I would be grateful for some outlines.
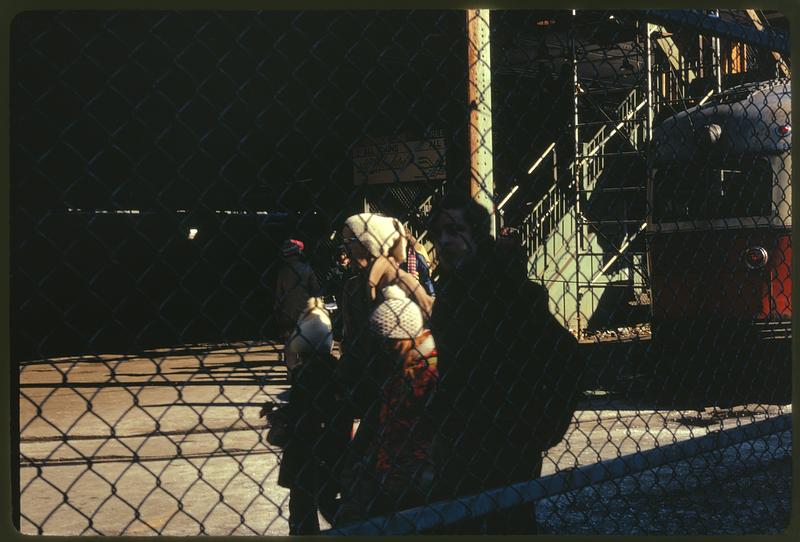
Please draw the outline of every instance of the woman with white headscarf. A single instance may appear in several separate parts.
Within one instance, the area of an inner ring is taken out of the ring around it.
[[[405,261],[409,236],[404,226],[397,219],[370,213],[363,213],[352,216],[346,220],[342,232],[343,240],[351,258],[362,271],[367,271],[368,285],[372,300],[377,297],[376,291],[390,284],[398,285],[419,305],[426,317],[430,316],[433,300],[421,286],[415,276],[401,269],[401,264]]]
[[[423,497],[432,474],[426,458],[428,445],[433,435],[425,418],[425,405],[438,380],[435,345],[426,324],[434,301],[414,276],[399,267],[406,255],[407,232],[397,219],[364,212],[347,218],[342,231],[343,241],[351,260],[361,272],[345,283],[342,302],[343,329],[342,354],[337,370],[355,417],[361,420],[352,444],[352,458],[345,473],[350,475],[349,489],[338,520],[344,522],[412,505]]]

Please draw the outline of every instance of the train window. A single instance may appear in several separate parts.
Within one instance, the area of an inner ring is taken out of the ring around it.
[[[654,180],[654,194],[653,209],[655,222],[667,221],[690,220],[698,211],[695,207],[695,199],[693,195],[693,190],[698,184],[697,169],[684,163],[675,163],[657,170]]]
[[[721,166],[708,166],[676,164],[657,171],[654,181],[654,217],[656,221],[678,221],[761,216],[769,216],[771,209],[772,170],[768,159],[763,156],[740,156],[735,160]]]

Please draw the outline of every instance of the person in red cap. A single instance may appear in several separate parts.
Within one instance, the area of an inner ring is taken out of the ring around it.
[[[303,242],[296,239],[288,239],[282,243],[281,252],[283,263],[276,281],[274,309],[280,338],[285,341],[294,329],[296,323],[300,315],[306,307],[309,298],[321,295],[321,289],[316,276],[310,265],[302,259],[304,247]]]

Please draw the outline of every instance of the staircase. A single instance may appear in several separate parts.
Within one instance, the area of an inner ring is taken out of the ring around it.
[[[427,219],[431,212],[435,202],[443,197],[446,187],[446,180],[436,186],[432,192],[414,205],[415,209],[413,217],[405,217],[403,223],[414,236],[424,247],[430,258],[430,263],[434,263],[438,261],[435,246],[428,234],[427,225]]]
[[[635,45],[649,71],[657,51],[661,58],[659,69],[635,79],[610,114],[603,106],[592,105],[591,92],[578,92],[577,101],[591,107],[576,108],[577,127],[574,131],[578,154],[569,166],[570,180],[550,187],[523,222],[521,229],[528,256],[528,273],[530,278],[541,282],[549,291],[551,309],[563,325],[577,334],[594,327],[611,326],[621,307],[630,309],[650,303],[644,237],[646,222],[646,188],[645,151],[654,118],[661,107],[687,106],[689,84],[697,77],[698,64],[683,57],[672,36],[664,27],[647,24]],[[582,110],[597,111],[593,119],[577,119]],[[533,168],[530,175],[541,175],[543,168]],[[618,77],[614,86],[632,78]],[[553,151],[546,162],[558,160]],[[573,62],[581,62],[573,48]]]
[[[549,289],[550,309],[564,325],[575,333],[585,330],[601,304],[601,298],[612,288],[625,288],[632,299],[646,299],[644,292],[648,290],[644,252],[637,247],[644,229],[645,217],[593,216],[588,212],[592,202],[603,194],[614,194],[615,199],[636,193],[644,197],[644,177],[634,186],[602,186],[601,180],[608,167],[623,161],[641,160],[647,139],[646,120],[646,95],[638,88],[632,88],[617,107],[614,115],[606,115],[599,127],[587,140],[580,143],[581,152],[570,165],[571,182],[552,185],[522,223],[521,231],[528,256],[528,274],[531,279],[539,281]],[[607,233],[609,227],[624,230],[614,238]],[[554,150],[548,159],[557,160]],[[534,170],[530,174],[541,174]]]

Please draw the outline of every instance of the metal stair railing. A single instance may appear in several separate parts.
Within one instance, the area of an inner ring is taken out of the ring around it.
[[[443,196],[445,187],[445,181],[438,186],[434,189],[433,193],[429,194],[424,200],[417,205],[417,209],[421,214],[426,215],[430,214],[433,206],[434,201],[440,197]]]
[[[626,97],[617,109],[617,117],[622,121],[629,121],[633,119],[640,109],[646,105],[646,97],[640,96],[641,92],[638,88],[634,88]],[[626,137],[632,146],[634,150],[639,150],[639,146],[641,141],[640,134],[640,126],[644,123],[633,124],[633,128],[622,132]]]
[[[536,204],[522,223],[522,236],[529,260],[534,257],[539,247],[543,245],[548,236],[555,228],[567,212],[568,207],[567,196],[564,190],[559,190],[558,184],[553,184]],[[556,156],[555,141],[547,147],[548,151],[527,171],[531,176],[541,164],[545,163],[546,159]],[[602,139],[605,132],[605,125],[601,127],[589,141],[589,145]],[[602,171],[603,158],[600,155],[596,173],[598,177]],[[569,171],[574,172],[577,160],[569,164]]]
[[[606,136],[606,126],[601,126],[594,136],[587,142],[583,144],[583,154],[577,159],[585,169],[584,174],[586,181],[586,186],[581,190],[592,190],[603,171],[605,166],[605,144],[611,138]]]
[[[557,226],[566,213],[568,208],[567,195],[554,184],[548,190],[531,211],[522,223],[521,233],[528,258],[532,258],[536,253],[539,247],[544,244],[548,236]]]
[[[646,100],[639,96],[638,89],[634,88],[623,100],[617,108],[619,122],[606,134],[606,126],[602,126],[597,132],[585,145],[585,150],[583,155],[578,158],[584,163],[584,167],[588,167],[587,176],[587,185],[584,189],[589,191],[593,189],[605,166],[605,155],[604,150],[607,142],[611,140],[618,133],[624,135],[635,150],[639,150],[637,130],[622,130],[626,123],[635,118],[636,114],[646,105]],[[608,122],[615,122],[612,118]]]
[[[564,190],[559,190],[559,186],[554,183],[532,209],[522,224],[522,232],[528,257],[532,258],[536,252],[566,213],[568,208],[567,195]],[[607,140],[605,136],[605,126],[601,126],[587,144],[588,150],[584,156],[595,156],[604,145]],[[603,154],[599,153],[596,159],[587,161],[593,181],[600,177],[605,163]],[[529,171],[531,175],[544,160],[540,159]],[[551,149],[547,156],[555,156],[554,143],[547,148]],[[569,170],[574,171],[577,160],[570,163]]]
[[[605,164],[605,144],[618,133],[623,134],[635,149],[640,150],[638,130],[633,130],[633,136],[622,131],[623,126],[632,119],[646,105],[646,101],[636,87],[623,100],[617,108],[618,123],[608,134],[605,125],[600,127],[586,144],[584,154],[570,164],[569,169],[573,172],[577,162],[587,168],[585,178],[587,182],[585,189],[591,191],[604,170]],[[557,227],[571,206],[567,193],[554,184],[534,206],[523,222],[521,230],[523,241],[529,260],[534,259],[540,247],[544,245],[548,237]],[[544,160],[540,159],[528,172],[532,174]],[[556,155],[553,150],[547,155]],[[547,149],[554,149],[553,144]]]
[[[594,284],[598,282],[600,277],[607,272],[618,259],[622,258],[626,260],[635,268],[632,261],[627,256],[627,250],[633,242],[646,228],[646,222],[642,222],[636,229],[632,235],[625,235],[625,237],[619,248],[615,247],[611,252],[613,255],[591,279],[588,284]],[[647,279],[642,274],[642,279],[646,281]]]
[[[606,137],[587,153],[590,161],[593,154],[598,153],[600,159],[604,159],[605,154],[597,152],[617,133],[623,135],[635,151],[640,151],[640,145],[643,141],[639,136],[641,123],[623,131],[623,126],[636,117],[637,113],[646,105],[646,98],[642,96],[638,88],[633,88],[617,108],[617,116],[619,122]],[[618,259],[622,258],[630,261],[626,255],[626,251],[636,237],[643,231],[646,224],[642,222],[637,224],[636,232],[631,236],[626,235],[620,247],[612,251],[612,256],[605,264],[600,271],[592,277],[589,283],[594,284]],[[589,167],[587,178],[589,186],[585,190],[593,191],[602,168]],[[589,224],[581,221],[579,217],[582,227]],[[587,236],[593,232],[587,231]],[[599,171],[595,175],[595,169]]]
[[[425,248],[432,261],[428,264],[435,262],[437,258],[435,246],[430,239],[427,238],[428,232],[427,228],[415,228],[412,224],[412,219],[408,216],[402,223]],[[431,194],[427,195],[421,202],[417,204],[415,212],[417,216],[429,216],[435,202],[445,194],[446,181],[438,185]]]
[[[554,183],[532,209],[528,216],[523,220],[521,231],[528,259],[534,258],[539,247],[545,244],[547,237],[556,229],[558,224],[567,213],[570,206],[567,192]],[[601,153],[597,160],[593,160],[588,163],[592,169],[591,174],[594,180],[600,176],[604,163],[604,158]],[[592,149],[596,145],[604,143],[605,126],[602,126],[588,142],[588,148]],[[554,145],[550,145],[548,156],[555,156]],[[540,159],[528,173],[533,173],[536,167],[545,161]],[[570,164],[569,171],[574,171],[577,160]],[[597,154],[597,148],[592,154]]]
[[[533,207],[522,223],[521,228],[522,242],[526,249],[526,254],[529,260],[535,254],[539,246],[546,240],[547,236],[557,224],[566,211],[566,195],[559,189],[557,184],[553,184]],[[555,141],[547,147],[545,152],[528,171],[529,176],[533,174],[540,165],[556,157]],[[570,170],[574,165],[574,163],[570,165]]]

